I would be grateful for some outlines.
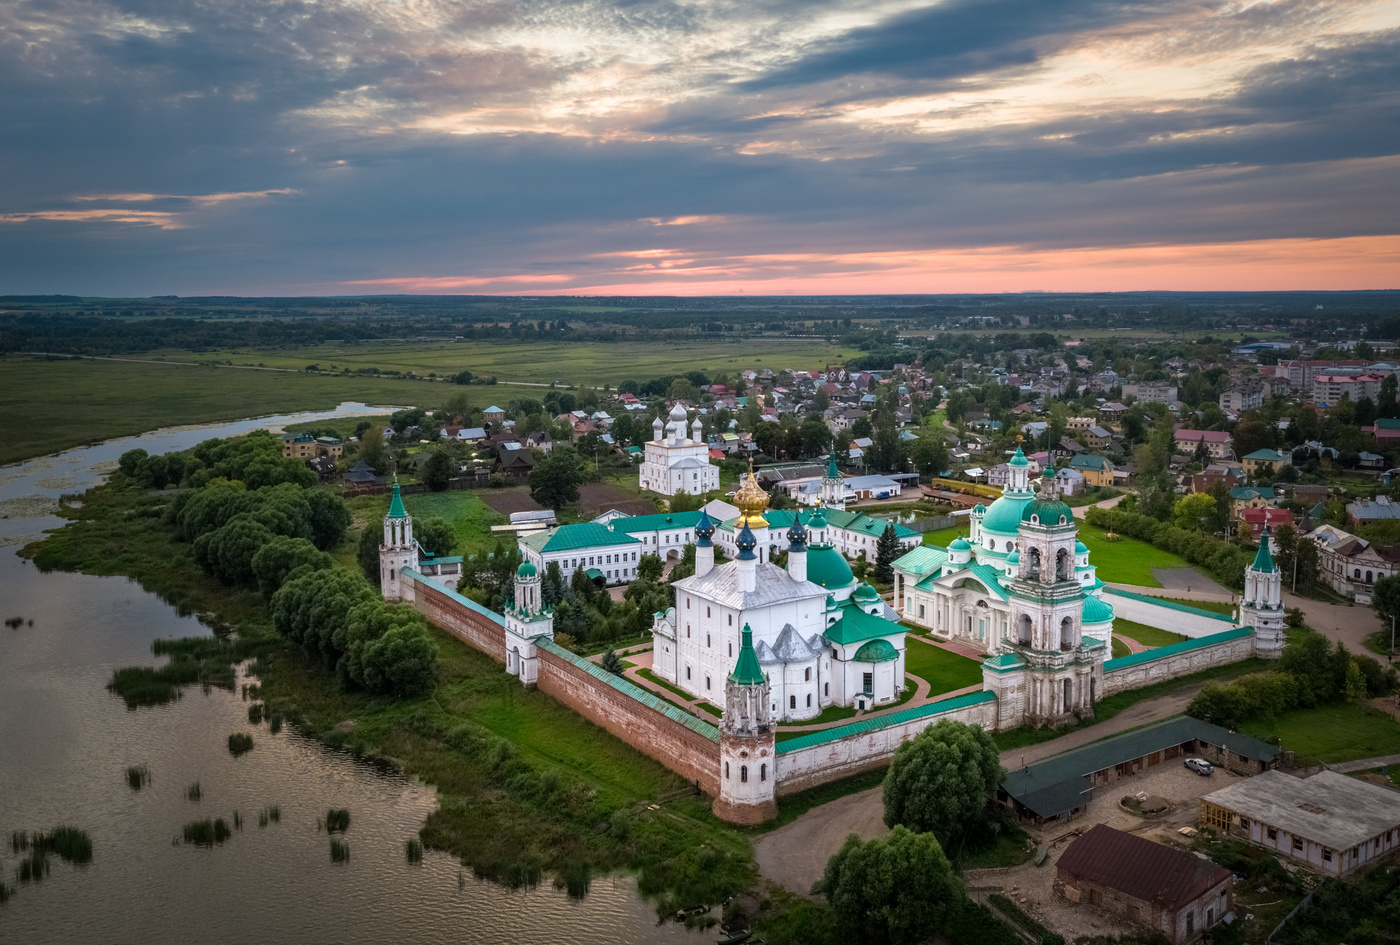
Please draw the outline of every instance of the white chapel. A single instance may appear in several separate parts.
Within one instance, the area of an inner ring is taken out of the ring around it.
[[[699,417],[695,419],[687,436],[685,408],[678,402],[669,413],[669,423],[664,425],[659,415],[653,422],[653,440],[645,443],[642,463],[639,469],[640,488],[666,495],[706,493],[719,487],[719,469],[709,461],[709,448],[703,437]]]

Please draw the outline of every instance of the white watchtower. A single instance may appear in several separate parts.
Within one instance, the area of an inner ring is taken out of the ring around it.
[[[507,672],[518,677],[523,685],[532,686],[536,684],[538,672],[537,643],[544,638],[553,639],[553,619],[552,610],[544,606],[542,599],[542,580],[537,568],[527,560],[521,563],[516,572],[513,604],[505,608],[505,639]]]
[[[399,485],[395,476],[390,507],[383,524],[384,538],[379,550],[381,585],[382,596],[387,600],[402,600],[402,571],[406,568],[417,570],[418,564],[418,546],[413,537],[411,517],[407,513],[401,497]]]
[[[768,681],[760,666],[754,646],[751,627],[746,623],[742,630],[741,647],[734,670],[728,675],[725,688],[726,702],[720,729],[720,791],[712,806],[716,816],[733,823],[758,824],[776,816],[775,734],[770,721],[770,689]]]
[[[1281,593],[1281,574],[1271,555],[1269,533],[1264,530],[1255,560],[1246,571],[1240,614],[1241,623],[1254,628],[1256,639],[1256,656],[1263,658],[1280,658],[1285,642],[1284,630],[1285,616]]]

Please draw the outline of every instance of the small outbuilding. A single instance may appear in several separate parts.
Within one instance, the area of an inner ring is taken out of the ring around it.
[[[1400,792],[1326,770],[1302,780],[1278,771],[1270,771],[1201,797],[1201,822],[1224,834],[1246,840],[1319,871],[1342,877],[1400,849]]]
[[[1191,943],[1224,919],[1233,909],[1233,873],[1209,860],[1100,824],[1069,845],[1057,862],[1057,880],[1067,898],[1162,934],[1171,943]]]

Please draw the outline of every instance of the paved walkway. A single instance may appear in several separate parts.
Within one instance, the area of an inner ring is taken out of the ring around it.
[[[872,788],[814,808],[788,824],[761,837],[755,843],[756,860],[763,875],[793,892],[807,896],[813,883],[822,876],[826,863],[851,832],[867,839],[884,834],[882,788]],[[1146,701],[1125,710],[1107,721],[1071,732],[1052,740],[1002,753],[1001,764],[1008,768],[1029,764],[1119,733],[1180,714],[1194,696],[1197,686],[1187,691]]]
[[[1327,769],[1341,773],[1347,773],[1394,765],[1400,765],[1400,754],[1385,756],[1327,765]]]
[[[1138,653],[1152,648],[1147,647],[1135,640],[1115,632],[1112,634],[1113,638],[1121,642],[1129,649],[1130,653]]]
[[[1073,514],[1076,519],[1084,519],[1090,509],[1097,508],[1111,509],[1121,502],[1125,495],[1120,495],[1092,504],[1073,508]]]

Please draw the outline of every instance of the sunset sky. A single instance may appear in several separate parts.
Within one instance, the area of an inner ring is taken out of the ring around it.
[[[1044,290],[1400,288],[1400,2],[1393,0],[1239,2],[1096,0],[773,0],[607,3],[294,0],[21,0],[0,5],[0,293],[151,294],[852,294]]]

